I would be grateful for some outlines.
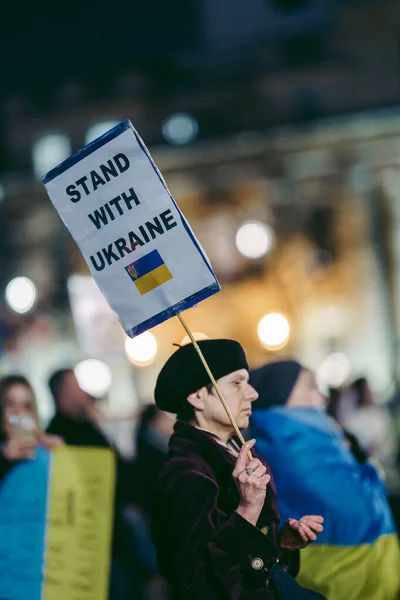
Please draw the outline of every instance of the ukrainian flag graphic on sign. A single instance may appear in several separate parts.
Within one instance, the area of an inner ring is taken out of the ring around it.
[[[173,278],[171,273],[157,250],[154,250],[136,261],[125,267],[126,270],[133,281],[140,294],[143,295],[158,287]]]

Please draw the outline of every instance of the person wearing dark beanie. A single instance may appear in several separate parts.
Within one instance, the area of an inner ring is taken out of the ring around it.
[[[351,451],[344,431],[325,411],[326,399],[319,391],[314,374],[294,360],[272,362],[250,372],[250,381],[260,395],[253,406],[250,426],[251,434],[257,437],[257,450],[272,468],[282,520],[301,517],[304,510],[325,516],[324,529],[316,543],[303,551],[298,581],[302,585],[324,594],[330,600],[397,600],[400,584],[398,542],[383,483],[377,470],[369,463],[360,464]]]
[[[178,349],[168,360],[159,374],[155,389],[155,400],[159,409],[177,414],[178,418],[169,445],[169,454],[155,487],[152,523],[153,540],[156,548],[160,573],[172,584],[174,600],[219,600],[223,598],[235,600],[271,600],[279,598],[270,571],[279,562],[295,576],[298,569],[298,551],[322,531],[321,519],[308,517],[300,521],[290,520],[278,534],[279,516],[271,470],[268,465],[255,456],[250,461],[248,455],[256,440],[247,441],[241,448],[234,434],[234,429],[193,345],[189,344]],[[197,342],[239,427],[245,430],[248,426],[253,404],[259,395],[249,383],[248,364],[244,350],[237,341],[224,339],[208,339]],[[294,586],[298,585],[287,572],[283,571]],[[290,595],[291,600],[301,596]]]
[[[265,409],[274,406],[285,405],[289,399],[292,392],[303,369],[300,363],[293,360],[273,362],[250,372],[251,384],[258,390],[259,396],[257,403],[257,409]]]

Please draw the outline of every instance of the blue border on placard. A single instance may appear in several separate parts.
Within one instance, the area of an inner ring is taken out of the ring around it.
[[[43,184],[47,184],[54,179],[79,162],[107,143],[120,135],[129,128],[133,128],[129,120],[125,120],[113,128],[69,157],[42,177]]]
[[[192,295],[182,301],[155,315],[149,319],[132,328],[129,330],[125,330],[128,336],[132,338],[137,336],[176,315],[194,306],[210,296],[220,291],[221,287],[217,279],[215,283]]]

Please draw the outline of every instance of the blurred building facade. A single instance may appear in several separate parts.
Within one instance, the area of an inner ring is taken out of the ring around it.
[[[399,318],[398,311],[400,262],[398,182],[400,171],[400,53],[398,39],[400,8],[397,2],[257,1],[251,9],[239,1],[205,0],[171,8],[162,27],[155,28],[151,14],[141,14],[143,29],[130,50],[115,44],[114,57],[122,56],[117,69],[99,48],[97,68],[85,70],[85,56],[80,67],[56,76],[52,85],[40,85],[42,74],[22,88],[12,84],[1,97],[0,289],[4,290],[10,278],[27,275],[38,287],[38,300],[32,312],[17,316],[4,305],[1,312],[2,369],[19,369],[31,376],[43,399],[42,413],[45,418],[52,413],[43,382],[51,369],[89,357],[87,336],[96,335],[90,354],[109,362],[115,378],[109,401],[113,412],[120,415],[151,396],[157,369],[185,334],[175,318],[153,330],[159,348],[154,360],[132,367],[125,356],[123,331],[96,299],[85,307],[80,319],[71,296],[70,276],[89,274],[76,247],[48,199],[38,177],[88,140],[94,125],[98,133],[126,117],[131,120],[148,145],[173,194],[207,252],[224,290],[188,313],[189,326],[212,337],[234,337],[243,342],[254,365],[293,352],[316,370],[331,356],[331,377],[367,374],[384,399],[399,374]],[[234,239],[241,224],[254,221],[269,225],[275,240],[267,255],[253,260],[239,253]],[[291,328],[286,342],[267,349],[256,332],[260,319],[269,312],[285,315]],[[158,41],[143,49],[145,31]],[[170,118],[184,115],[174,130]],[[96,327],[86,327],[91,316]],[[173,31],[179,39],[171,42]]]

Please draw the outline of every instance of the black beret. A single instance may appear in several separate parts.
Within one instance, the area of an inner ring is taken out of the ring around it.
[[[285,361],[278,361],[267,364],[257,369],[250,371],[250,384],[255,388],[260,397],[252,404],[254,410],[266,409],[274,406],[285,405],[288,400],[301,372],[303,368],[301,364],[293,360],[287,360]]]
[[[210,383],[210,379],[204,366],[192,343],[179,348],[168,360],[159,374],[155,389],[155,401],[159,409],[176,414],[180,411],[188,396]],[[245,353],[242,347],[237,341],[225,339],[208,339],[197,342],[216,380],[235,371],[242,369],[249,369]]]

